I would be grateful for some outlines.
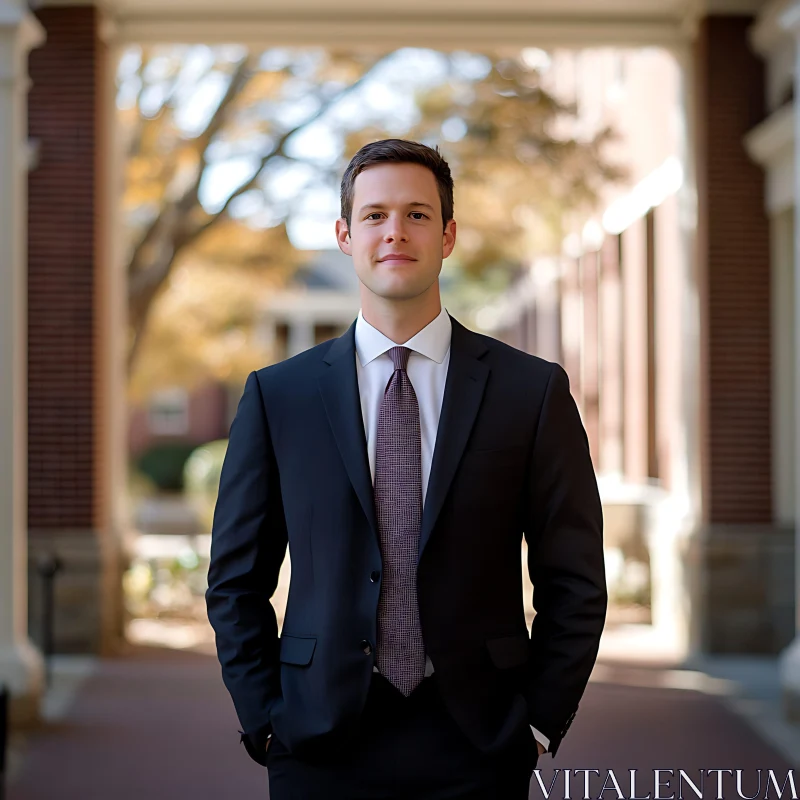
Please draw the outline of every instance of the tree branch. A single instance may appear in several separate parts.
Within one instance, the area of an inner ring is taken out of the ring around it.
[[[203,144],[196,179],[178,200],[164,205],[134,250],[128,267],[129,321],[135,334],[129,354],[129,369],[132,364],[140,339],[139,331],[143,326],[153,300],[162,284],[166,281],[179,253],[226,215],[233,201],[256,186],[259,178],[270,159],[283,154],[283,149],[289,138],[319,119],[335,104],[359,88],[386,56],[381,56],[372,63],[359,78],[320,104],[319,108],[301,123],[283,133],[271,148],[262,155],[252,177],[241,184],[230,194],[220,209],[200,224],[188,229],[187,222],[200,207],[198,196],[206,162],[205,153],[213,137],[223,127],[226,108],[233,102],[247,82],[249,58],[243,60],[237,67],[227,91],[205,129],[194,141]],[[149,253],[155,248],[156,254]]]
[[[201,157],[202,166],[206,164],[206,155],[207,149],[213,138],[223,126],[227,110],[244,88],[251,77],[252,58],[248,55],[239,62],[233,73],[225,93],[219,103],[204,130],[188,143],[196,145]]]
[[[350,94],[366,80],[375,68],[386,56],[378,59],[356,80],[324,103],[307,119],[294,128],[284,132],[271,149],[263,155],[252,177],[232,192],[220,210],[213,215],[193,232],[186,244],[193,242],[219,219],[226,214],[232,202],[238,197],[255,187],[260,176],[269,160],[279,155],[283,155],[283,148],[290,137],[317,120],[337,102]]]
[[[223,125],[227,109],[249,79],[248,70],[250,58],[246,57],[237,65],[226,92],[204,130],[191,141],[200,145],[200,164],[197,178],[190,189],[176,202],[165,204],[142,236],[134,250],[130,260],[129,273],[139,272],[143,259],[143,255],[153,242],[162,226],[162,218],[169,212],[170,208],[177,206],[187,212],[196,204],[205,164],[205,155],[208,145],[215,134]],[[176,81],[169,96],[173,97]]]

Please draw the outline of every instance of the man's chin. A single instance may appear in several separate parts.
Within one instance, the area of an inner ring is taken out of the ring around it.
[[[430,287],[428,286],[423,287],[419,286],[394,284],[395,285],[385,285],[374,287],[369,287],[372,293],[380,297],[385,300],[401,302],[408,301],[412,301],[424,295]]]

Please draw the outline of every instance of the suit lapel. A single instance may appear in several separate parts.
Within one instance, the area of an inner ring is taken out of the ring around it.
[[[449,363],[442,406],[423,513],[419,547],[420,557],[432,533],[478,413],[490,370],[480,359],[488,349],[479,337],[451,317],[452,333]],[[379,539],[374,503],[374,496],[368,458],[355,362],[355,321],[345,333],[334,341],[323,359],[330,366],[319,379],[321,395],[334,436],[350,480],[372,529]]]
[[[344,334],[333,342],[324,359],[330,366],[319,379],[319,385],[327,415],[339,450],[349,477],[369,523],[377,538],[378,531],[374,505],[374,497],[366,443],[355,362],[355,321]]]
[[[453,479],[480,407],[490,370],[480,359],[487,349],[481,338],[463,326],[451,317],[452,331],[450,358],[440,418],[423,513],[419,547],[419,559],[430,537]]]

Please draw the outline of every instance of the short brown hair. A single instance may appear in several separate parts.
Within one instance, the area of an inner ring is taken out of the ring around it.
[[[438,147],[432,148],[414,141],[399,139],[385,139],[366,144],[354,155],[344,173],[341,184],[341,217],[347,220],[348,230],[351,225],[351,220],[355,179],[364,169],[379,163],[412,163],[419,164],[431,170],[436,180],[441,204],[443,227],[453,216],[453,181],[448,163],[441,154]]]

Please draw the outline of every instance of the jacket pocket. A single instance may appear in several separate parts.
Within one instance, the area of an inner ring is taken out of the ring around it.
[[[524,664],[530,658],[530,637],[526,632],[517,634],[486,640],[486,646],[493,663],[498,669],[509,669]]]
[[[280,636],[280,661],[283,663],[304,666],[308,665],[311,661],[316,645],[316,637],[303,637],[287,635]]]

